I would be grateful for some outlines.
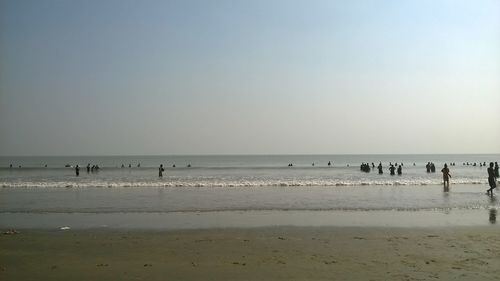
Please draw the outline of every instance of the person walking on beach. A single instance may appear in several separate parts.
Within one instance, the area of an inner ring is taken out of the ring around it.
[[[449,178],[451,178],[451,175],[448,168],[447,164],[445,162],[444,167],[441,171],[443,173],[443,177],[444,191],[447,192],[449,191]]]
[[[78,165],[76,165],[75,170],[76,176],[79,176],[79,171],[80,169]]]
[[[162,174],[164,170],[163,165],[162,163],[159,168],[159,177],[162,177]]]
[[[487,194],[493,194],[493,189],[497,187],[496,186],[495,173],[494,166],[493,162],[490,162],[489,168],[487,169],[488,175],[488,182],[490,187],[487,191]]]

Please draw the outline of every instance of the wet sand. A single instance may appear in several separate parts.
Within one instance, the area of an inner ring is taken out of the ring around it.
[[[469,227],[419,228],[337,227],[282,227],[182,230],[111,230],[107,229],[89,230],[23,230],[18,235],[0,235],[0,280],[389,280],[498,280],[500,276],[500,236],[498,226]]]

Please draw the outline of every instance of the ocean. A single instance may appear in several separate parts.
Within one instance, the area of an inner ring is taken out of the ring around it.
[[[0,225],[32,226],[43,217],[50,224],[52,216],[80,217],[79,221],[103,221],[95,216],[109,217],[108,225],[121,221],[115,216],[140,217],[144,214],[184,215],[188,213],[229,212],[280,212],[321,211],[373,212],[388,211],[426,211],[441,212],[477,210],[496,211],[500,206],[495,196],[486,196],[485,192],[488,187],[486,168],[479,164],[500,161],[500,155],[496,154],[460,155],[217,155],[195,156],[138,156],[0,157]],[[446,162],[449,166],[451,175],[450,192],[443,192],[441,169]],[[384,173],[380,175],[375,168],[368,173],[360,170],[361,163],[377,164],[381,161]],[[389,163],[402,164],[403,175],[389,175]],[[436,167],[436,173],[427,173],[425,165],[432,161]],[[100,166],[100,170],[87,173],[86,168],[87,164]],[[163,178],[158,176],[158,166],[164,164]],[[80,176],[75,176],[75,165],[80,167]],[[122,221],[129,226],[130,221]]]

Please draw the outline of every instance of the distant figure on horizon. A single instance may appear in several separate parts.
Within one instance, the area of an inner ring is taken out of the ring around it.
[[[164,171],[166,170],[163,168],[163,164],[161,164],[159,168],[159,177],[162,177],[163,170]]]
[[[91,170],[90,163],[88,163],[88,166],[87,164],[86,169],[87,173],[90,173],[90,168]]]
[[[188,164],[187,167],[190,168],[191,166],[191,164]]]
[[[493,189],[496,188],[496,184],[494,166],[493,162],[490,162],[489,168],[487,169],[488,175],[488,182],[490,187],[487,191],[487,194],[491,193],[492,196],[493,194]]]
[[[13,166],[14,165],[10,164],[9,168],[12,168]]]
[[[79,165],[76,165],[75,170],[76,176],[79,176],[79,169],[80,171]]]
[[[370,164],[372,165],[372,169],[375,169],[375,166],[373,162]]]
[[[379,174],[383,174],[383,168],[381,162],[380,162],[377,168],[378,168],[378,172]]]
[[[121,168],[124,168],[125,167],[123,163],[121,166]]]
[[[312,164],[313,168],[315,165],[314,161]]]
[[[177,166],[174,164],[171,166],[174,168]]]
[[[441,171],[443,173],[443,177],[444,191],[447,192],[449,191],[449,178],[451,178],[451,175],[448,168],[447,164],[445,162],[444,167]]]
[[[390,169],[389,167],[390,173],[390,175],[395,175],[395,169],[394,165],[391,164]]]
[[[128,167],[131,168],[132,167],[130,163],[129,163]]]
[[[140,168],[141,164],[139,163],[138,162],[137,167]]]
[[[397,170],[397,174],[400,175],[402,175],[402,165],[399,165]]]
[[[330,160],[328,163],[328,166],[331,166],[332,165]]]

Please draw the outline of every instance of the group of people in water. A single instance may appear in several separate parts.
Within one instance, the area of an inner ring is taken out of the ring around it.
[[[91,165],[89,162],[86,167],[86,169],[87,173],[91,173],[98,172],[100,168],[97,164],[91,166]],[[76,176],[79,176],[80,170],[80,169],[79,165],[76,165],[75,168],[75,172]]]
[[[141,166],[141,165],[139,162],[137,165],[137,168],[140,168]],[[129,162],[128,167],[128,168],[132,168],[132,166]],[[121,168],[125,168],[125,165],[123,164],[121,164]]]
[[[490,162],[487,169],[489,189],[487,189],[487,194],[492,194],[494,189],[496,188],[496,183],[499,177],[499,167],[498,162]],[[451,177],[451,173],[446,162],[441,170],[443,177],[444,192],[449,191],[449,182]],[[379,174],[384,174],[382,163],[380,161],[377,167],[373,162],[371,164],[367,162],[360,165],[360,170],[367,173],[373,169],[377,168]],[[396,175],[394,174],[402,175],[402,169],[404,165],[403,163],[397,164],[399,163],[389,163],[389,171],[390,175]],[[87,173],[91,173],[98,172],[100,168],[99,165],[91,165],[89,162],[86,167]],[[435,163],[429,162],[425,165],[427,173],[435,173],[436,170]],[[159,178],[163,177],[163,173],[165,169],[162,163],[159,167]],[[78,164],[74,167],[76,176],[80,175],[80,168]],[[475,163],[464,162],[463,165],[476,167],[478,165]],[[487,166],[486,162],[479,162],[479,167],[485,167]],[[333,165],[331,161],[329,161],[326,166],[331,166]],[[454,162],[449,165],[452,166],[456,166]],[[139,162],[136,167],[142,167]],[[192,164],[188,164],[186,167],[190,168]],[[287,166],[293,167],[292,162]],[[13,164],[10,164],[9,168],[13,168]],[[131,168],[132,164],[128,164],[129,168]],[[175,163],[171,167],[176,168]],[[311,166],[316,166],[313,162]],[[122,163],[121,168],[125,167]],[[72,166],[66,165],[67,168]],[[414,162],[412,166],[416,166]]]
[[[404,165],[403,163],[399,163],[401,164],[395,163],[393,165],[391,161],[389,164],[389,169],[390,175],[395,175],[396,173],[395,174],[396,170],[398,175],[402,175],[402,168]],[[375,165],[372,161],[371,165],[371,167],[369,163],[362,163],[360,166],[360,170],[364,172],[368,173],[372,170],[370,169],[375,169]],[[383,167],[381,162],[380,161],[377,167],[378,173],[379,174],[383,174]]]
[[[496,187],[496,183],[498,179],[500,176],[498,162],[492,163],[494,162],[490,162],[488,169],[487,167],[488,179],[488,183],[490,187],[491,188],[487,189],[487,194],[493,195],[493,191]],[[441,171],[443,174],[443,180],[444,190],[445,192],[449,191],[449,180],[451,177],[451,175],[448,167],[445,163],[444,166],[442,170]],[[480,167],[484,167],[486,166],[486,162],[482,163],[480,163]],[[455,166],[455,163],[452,163],[451,166]],[[473,166],[476,166],[475,162]]]

